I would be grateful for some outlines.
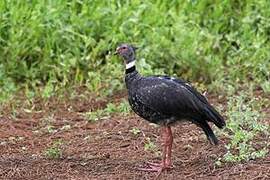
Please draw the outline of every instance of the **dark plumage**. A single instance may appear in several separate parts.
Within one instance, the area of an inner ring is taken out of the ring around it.
[[[205,97],[200,94],[191,86],[185,82],[181,80],[171,78],[166,76],[162,76],[142,77],[138,72],[134,71],[134,72],[127,74],[125,80],[127,85],[128,91],[128,99],[131,106],[135,113],[147,120],[153,123],[159,124],[167,126],[172,124],[177,121],[185,119],[192,121],[203,129],[209,139],[213,144],[217,144],[217,139],[209,126],[206,121],[211,121],[217,126],[221,128],[226,124],[223,119],[217,112],[207,101]]]
[[[150,165],[151,169],[143,169],[146,170],[155,170],[160,172],[171,167],[171,162],[170,157],[172,142],[172,138],[170,126],[176,122],[184,120],[188,120],[201,127],[212,144],[216,144],[219,142],[207,122],[209,121],[214,123],[217,127],[221,128],[225,126],[225,122],[223,118],[209,103],[205,97],[189,84],[183,80],[167,76],[154,76],[144,77],[139,74],[135,67],[135,48],[127,44],[123,44],[117,48],[116,53],[124,58],[126,65],[126,72],[125,81],[128,91],[128,100],[134,112],[143,118],[153,123],[160,124],[163,128],[165,136],[165,145],[162,164],[158,166]]]

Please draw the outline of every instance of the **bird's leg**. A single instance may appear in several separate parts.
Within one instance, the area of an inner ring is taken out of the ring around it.
[[[162,161],[160,164],[154,163],[149,162],[148,164],[152,166],[163,166],[167,168],[172,168],[171,155],[172,149],[173,137],[172,132],[170,126],[162,127],[163,146]]]
[[[147,164],[151,167],[155,166],[158,167],[164,166],[166,161],[167,153],[167,145],[166,140],[167,134],[166,136],[167,131],[166,127],[161,127],[161,132],[162,144],[163,148],[162,155],[162,159],[161,163],[159,163],[147,162]]]
[[[170,169],[172,168],[171,163],[171,157],[172,141],[173,141],[171,129],[168,125],[168,127],[162,127],[161,131],[162,131],[163,145],[162,160],[160,164],[152,163],[146,163],[148,164],[150,168],[140,168],[139,170],[147,171],[151,171],[158,172],[157,176],[159,176],[162,171],[165,170]]]
[[[168,168],[172,168],[171,156],[172,150],[173,137],[172,132],[170,127],[166,127],[166,143],[165,141],[166,145],[166,153],[165,166]]]

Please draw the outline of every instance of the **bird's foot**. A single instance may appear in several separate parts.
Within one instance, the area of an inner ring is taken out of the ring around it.
[[[169,169],[173,169],[173,164],[172,166],[171,162],[166,161],[165,164],[161,163],[159,163],[147,162],[147,165],[151,167],[165,167],[163,168],[168,170]]]
[[[169,170],[173,168],[172,166],[168,164],[158,163],[147,162],[148,167],[142,168],[138,168],[138,170],[150,172],[157,172],[157,177],[159,177],[162,171],[167,170]]]

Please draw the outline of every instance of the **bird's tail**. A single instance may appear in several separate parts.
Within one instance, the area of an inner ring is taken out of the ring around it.
[[[210,105],[206,106],[208,107],[205,107],[206,118],[210,121],[214,123],[217,127],[222,128],[226,125],[226,124],[223,117]]]
[[[211,128],[206,121],[202,121],[195,123],[200,127],[202,128],[206,135],[208,139],[211,143],[211,144],[216,145],[218,144],[218,140]]]

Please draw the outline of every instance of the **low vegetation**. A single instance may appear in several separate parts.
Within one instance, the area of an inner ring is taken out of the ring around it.
[[[122,100],[118,105],[117,103],[117,105],[113,103],[108,103],[105,109],[99,109],[95,111],[91,111],[84,114],[89,121],[94,122],[100,119],[105,119],[109,118],[112,114],[117,113],[121,113],[122,115],[126,115],[130,112],[130,108],[128,103],[127,100],[123,99]]]
[[[270,64],[269,25],[269,1],[265,0],[258,2],[253,0],[241,1],[223,1],[212,3],[205,1],[171,1],[143,2],[139,0],[131,1],[83,1],[73,0],[68,2],[63,0],[55,1],[19,1],[8,0],[0,2],[0,53],[1,57],[0,68],[0,98],[4,100],[12,96],[14,92],[20,89],[31,92],[35,95],[41,94],[44,98],[53,95],[60,89],[75,85],[85,85],[91,91],[105,95],[112,94],[115,90],[122,89],[122,76],[123,70],[122,63],[110,54],[120,42],[131,42],[139,47],[138,54],[140,67],[144,73],[161,73],[174,74],[193,81],[211,84],[212,91],[226,92],[223,84],[235,86],[252,81],[266,92],[270,91],[269,75]]]
[[[229,140],[225,146],[227,151],[223,158],[219,158],[217,164],[221,165],[221,162],[236,162],[247,161],[253,159],[264,157],[269,153],[270,143],[267,141],[260,141],[261,136],[267,139],[270,139],[270,126],[261,121],[265,119],[265,115],[262,111],[261,107],[268,105],[269,101],[265,101],[261,98],[255,98],[250,96],[244,92],[241,92],[241,95],[235,96],[230,97],[228,101],[228,105],[226,113],[227,117],[227,124],[226,128],[223,133]]]
[[[44,152],[45,157],[49,158],[50,159],[57,159],[61,158],[62,154],[62,152],[61,145],[63,144],[62,140],[57,140],[55,141],[54,141],[52,145],[47,148]]]

